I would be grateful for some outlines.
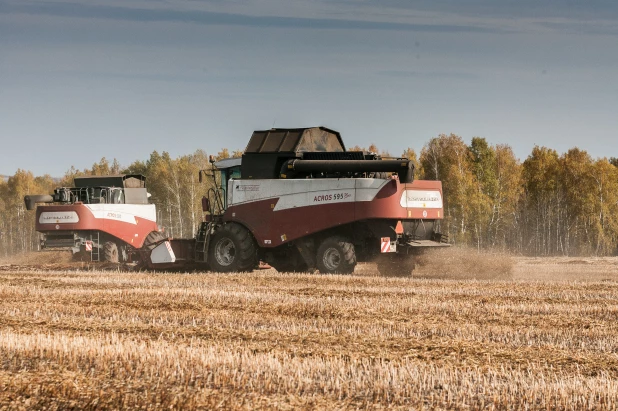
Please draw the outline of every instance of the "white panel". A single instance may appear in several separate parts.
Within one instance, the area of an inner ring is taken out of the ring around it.
[[[272,180],[237,180],[230,182],[228,199],[230,205],[236,205],[273,198],[279,198],[274,211],[298,207],[304,207],[313,205],[361,201],[372,201],[380,190],[388,181],[380,179],[274,179]]]
[[[95,218],[102,219],[107,219],[125,222],[132,224],[137,224],[135,217],[138,217],[155,222],[156,220],[156,214],[155,205],[151,204],[145,205],[123,204],[88,204],[90,205],[85,205],[92,213]]]
[[[354,202],[356,190],[353,188],[326,188],[322,190],[281,195],[274,209],[276,211],[299,207],[305,207],[314,205],[318,205],[338,203],[345,203]]]
[[[400,206],[407,208],[416,208],[439,209],[443,208],[443,203],[441,193],[435,190],[404,190],[404,191],[400,200]]]
[[[74,223],[78,223],[79,219],[78,214],[74,211],[64,211],[62,212],[43,212],[40,214],[39,221],[40,224],[51,224]]]
[[[380,190],[387,184],[393,180],[375,179],[356,179],[356,201],[372,201]]]

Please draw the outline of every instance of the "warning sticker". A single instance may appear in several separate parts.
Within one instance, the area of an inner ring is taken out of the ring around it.
[[[385,237],[381,238],[381,253],[385,253],[390,252],[390,237]]]
[[[397,250],[396,241],[391,241],[390,237],[382,237],[381,240],[381,253],[383,253],[396,252]]]

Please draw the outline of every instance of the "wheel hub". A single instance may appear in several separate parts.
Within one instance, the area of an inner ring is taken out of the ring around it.
[[[215,247],[215,258],[221,266],[227,266],[231,265],[234,261],[235,257],[235,248],[234,244],[232,240],[228,238],[223,238],[219,241],[218,241]]]
[[[326,250],[323,255],[323,263],[325,267],[329,270],[336,270],[339,266],[341,262],[341,255],[338,249],[331,247]]]

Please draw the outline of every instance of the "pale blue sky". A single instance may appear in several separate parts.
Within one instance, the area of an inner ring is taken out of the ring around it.
[[[223,147],[243,149],[253,129],[323,125],[340,131],[348,146],[374,143],[396,155],[410,146],[418,151],[432,137],[444,132],[461,135],[468,143],[472,136],[486,137],[491,144],[508,143],[523,161],[535,144],[549,146],[562,152],[576,145],[595,156],[618,156],[618,3],[613,1],[521,0],[430,1],[374,0],[297,1],[293,0],[230,1],[170,0],[50,1],[0,0],[0,174],[12,174],[19,168],[60,176],[71,166],[87,168],[102,157],[117,158],[124,166],[137,159],[145,160],[153,150],[168,151],[174,157],[201,148],[212,154]]]

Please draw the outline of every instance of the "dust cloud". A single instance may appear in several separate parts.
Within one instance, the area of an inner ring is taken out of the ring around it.
[[[514,261],[511,256],[503,253],[484,251],[469,248],[449,247],[451,248],[429,249],[425,251],[417,258],[416,269],[413,274],[413,277],[444,279],[496,279],[500,280],[513,278],[513,273]]]
[[[0,257],[0,264],[27,265],[61,264],[72,263],[72,253],[69,251],[45,251],[39,252],[35,251],[33,252],[21,253],[6,257]]]

